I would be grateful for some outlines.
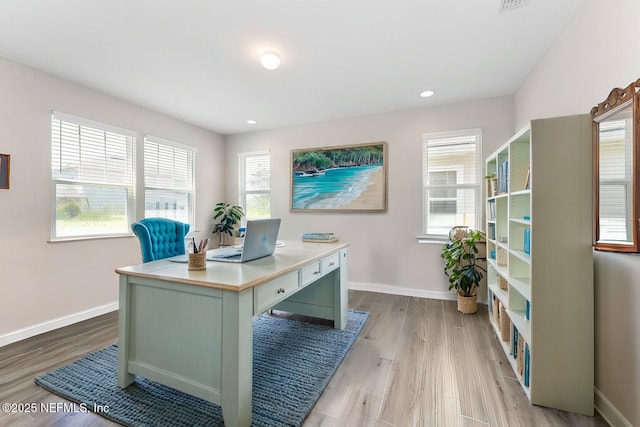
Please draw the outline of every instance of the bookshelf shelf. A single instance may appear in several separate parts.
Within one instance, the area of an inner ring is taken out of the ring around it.
[[[511,277],[509,280],[511,287],[523,296],[527,300],[531,301],[531,289],[530,282],[529,278],[519,278]]]
[[[486,172],[497,174],[499,195],[487,199],[486,228],[494,233],[488,241],[488,248],[502,254],[488,261],[488,283],[491,324],[515,374],[531,403],[593,416],[594,359],[593,352],[593,265],[591,243],[592,206],[591,123],[590,114],[532,121],[486,159]]]
[[[503,304],[504,305],[508,303],[508,295],[506,291],[502,289],[500,289],[497,285],[493,284],[495,285],[489,285],[489,287],[496,296]]]
[[[521,250],[511,250],[511,254],[513,255],[519,259],[527,263],[531,263],[531,259],[530,255]]]
[[[496,260],[492,259],[488,259],[488,265],[490,265],[495,271],[506,279],[508,280],[508,271],[507,267],[499,266],[497,265]]]
[[[497,247],[507,250],[509,250],[509,247],[507,243],[505,242],[498,242],[496,243]]]
[[[525,320],[525,312],[521,311],[507,310],[507,313],[512,321],[514,325],[517,329],[522,335],[526,342],[532,345],[533,341],[532,343],[530,328],[530,323]]]

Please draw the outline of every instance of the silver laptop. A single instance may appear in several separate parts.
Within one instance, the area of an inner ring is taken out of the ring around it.
[[[208,256],[207,260],[227,262],[245,262],[271,255],[275,250],[281,219],[264,219],[262,220],[253,220],[247,221],[243,245],[241,249],[236,249]]]

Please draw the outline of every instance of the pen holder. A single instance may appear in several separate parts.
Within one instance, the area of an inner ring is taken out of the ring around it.
[[[188,270],[193,271],[206,270],[206,251],[202,251],[197,253],[188,253]]]

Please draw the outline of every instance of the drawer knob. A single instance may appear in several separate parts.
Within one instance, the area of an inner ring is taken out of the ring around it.
[[[329,264],[329,266],[333,266],[335,264],[332,260]]]
[[[284,288],[281,288],[277,289],[277,294],[285,293],[285,289]]]
[[[315,275],[319,274],[319,271],[315,271],[314,270],[313,275]]]

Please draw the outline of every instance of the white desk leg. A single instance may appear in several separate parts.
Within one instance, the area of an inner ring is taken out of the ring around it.
[[[340,252],[340,265],[339,274],[334,274],[334,328],[342,330],[346,327],[348,315],[347,311],[348,311],[348,254],[347,249],[342,249]]]
[[[129,349],[128,336],[129,309],[130,291],[128,284],[128,276],[120,275],[119,282],[119,312],[118,367],[118,387],[125,388],[134,382],[135,376],[128,372]]]
[[[241,292],[223,291],[222,369],[221,404],[225,426],[232,427],[247,427],[251,425],[252,415],[252,341],[253,289],[248,289]]]

